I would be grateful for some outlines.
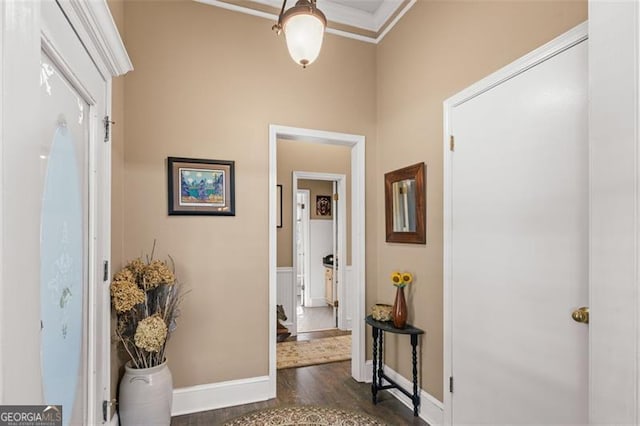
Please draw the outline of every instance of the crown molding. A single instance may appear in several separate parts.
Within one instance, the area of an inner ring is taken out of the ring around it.
[[[379,43],[407,11],[415,4],[417,0],[385,0],[377,11],[373,14],[368,12],[325,0],[318,0],[318,8],[324,12],[329,22],[326,32],[330,34],[374,44]],[[283,4],[278,0],[252,0],[240,2],[234,2],[234,0],[193,0],[201,3],[274,21],[277,21],[279,11]],[[362,34],[366,31],[372,35]],[[336,28],[332,27],[332,23],[336,24]]]

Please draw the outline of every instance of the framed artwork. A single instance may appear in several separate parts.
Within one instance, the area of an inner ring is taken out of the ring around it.
[[[168,157],[168,215],[216,215],[235,216],[234,172],[234,161],[215,160]]]
[[[331,212],[332,206],[331,196],[327,195],[316,195],[316,216],[331,216]]]
[[[283,185],[278,184],[277,187],[277,193],[276,206],[277,210],[276,215],[277,228],[282,228],[282,212],[283,202],[282,195]]]

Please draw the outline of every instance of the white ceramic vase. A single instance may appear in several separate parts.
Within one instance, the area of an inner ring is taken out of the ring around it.
[[[119,385],[119,410],[120,422],[122,426],[137,426],[141,425],[148,426],[169,426],[171,419],[171,410],[173,386],[171,373],[165,360],[163,364],[154,367],[141,369],[132,368],[129,361],[125,367],[125,373]]]

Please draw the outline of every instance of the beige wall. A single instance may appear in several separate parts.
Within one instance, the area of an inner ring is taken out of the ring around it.
[[[119,1],[111,4],[120,27],[135,68],[125,79],[126,93],[118,81],[114,86],[114,142],[112,251],[114,271],[125,260],[150,249],[153,239],[157,239],[160,256],[170,253],[176,260],[179,276],[193,290],[184,303],[180,324],[168,347],[176,387],[251,377],[267,374],[268,350],[267,314],[268,268],[267,178],[268,174],[267,125],[278,124],[366,135],[366,208],[367,308],[377,302],[393,302],[394,290],[386,276],[394,269],[412,270],[417,277],[409,292],[410,320],[428,332],[423,340],[421,386],[442,400],[442,102],[448,97],[586,19],[586,1],[419,1],[377,47],[327,34],[320,59],[305,71],[295,66],[289,58],[282,38],[270,34],[270,22],[189,1],[126,1],[123,14]],[[236,217],[170,217],[166,216],[166,156],[236,160]],[[423,246],[384,243],[383,173],[424,160],[427,166],[427,244]],[[405,377],[411,376],[407,343],[390,338],[387,362]],[[278,266],[290,266],[290,256],[279,257]],[[290,175],[285,179],[278,175],[278,183],[290,185]]]
[[[283,185],[283,227],[277,229],[277,266],[282,267],[292,267],[292,175],[293,171],[332,173],[346,175],[347,197],[347,264],[351,265],[351,149],[347,147],[286,140],[277,140],[277,183]],[[315,215],[315,196],[312,192],[311,203],[311,219],[324,218]],[[331,182],[323,182],[328,186],[327,194],[331,194]],[[314,183],[322,186],[323,181]],[[299,180],[299,188],[301,184]]]
[[[378,240],[377,298],[381,302],[393,302],[394,290],[387,278],[393,269],[409,270],[415,273],[415,283],[410,286],[408,297],[409,321],[426,330],[422,352],[422,387],[438,399],[443,399],[443,267],[443,200],[443,117],[442,104],[444,100],[473,83],[587,19],[586,1],[437,1],[419,0],[377,48],[377,95],[378,163],[366,165],[377,170],[375,181],[367,182],[378,191],[377,210],[384,211],[383,173],[421,161],[426,162],[427,222],[427,245],[387,244]],[[386,343],[395,349],[387,351],[387,363],[406,377],[411,377],[409,345],[400,338],[387,338]],[[384,231],[384,217],[380,214],[377,218],[378,233]]]
[[[322,57],[306,70],[296,66],[288,56],[284,40],[271,32],[269,21],[186,0],[176,1],[125,1],[125,42],[135,69],[125,77],[125,103],[126,133],[124,149],[124,258],[130,258],[150,249],[155,238],[158,242],[157,253],[161,258],[170,253],[175,260],[179,279],[191,288],[184,302],[177,329],[168,345],[168,357],[176,388],[180,387],[268,375],[268,222],[268,125],[276,124],[359,134],[367,136],[368,161],[375,162],[375,46],[326,34]],[[168,156],[235,160],[236,212],[235,217],[197,216],[167,216],[166,160]],[[368,231],[376,232],[373,224]]]

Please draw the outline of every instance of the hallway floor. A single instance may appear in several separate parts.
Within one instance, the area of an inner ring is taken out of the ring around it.
[[[428,425],[423,420],[413,417],[411,410],[385,391],[378,394],[379,401],[377,405],[372,405],[371,398],[370,384],[356,382],[351,378],[350,371],[351,366],[349,361],[305,367],[280,370],[277,373],[277,397],[271,400],[221,409],[181,416],[173,417],[170,425],[177,426],[190,425],[215,426],[247,413],[269,407],[299,405],[315,405],[362,411],[385,421],[390,425]]]
[[[300,333],[332,329],[336,328],[335,317],[334,318],[333,308],[329,306],[317,307],[303,307],[298,305],[297,310],[298,332]]]

